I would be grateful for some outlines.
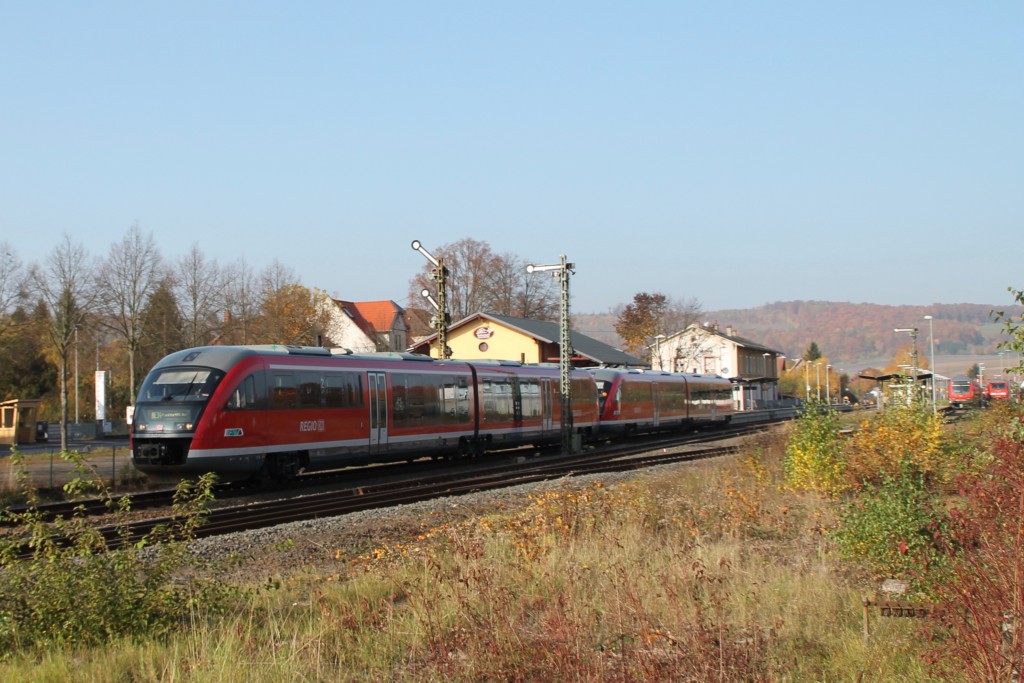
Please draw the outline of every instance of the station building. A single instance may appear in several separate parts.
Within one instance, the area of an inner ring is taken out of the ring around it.
[[[526,363],[560,363],[560,323],[486,313],[477,313],[452,324],[448,329],[447,338],[452,358],[463,360],[508,360]],[[599,366],[629,368],[646,368],[650,365],[642,360],[604,343],[572,330],[570,336],[573,349],[572,364],[577,367]],[[441,357],[435,332],[409,348],[412,353]]]
[[[778,387],[779,361],[786,357],[779,351],[738,335],[732,327],[720,328],[717,323],[693,323],[682,331],[657,339],[651,347],[652,369],[674,372],[720,375],[732,381],[734,403],[738,411],[777,407],[779,403]]]

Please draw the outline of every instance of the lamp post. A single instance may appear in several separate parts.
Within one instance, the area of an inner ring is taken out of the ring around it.
[[[916,389],[917,383],[918,363],[916,341],[919,328],[913,327],[911,328],[895,328],[893,333],[909,333],[912,340],[911,363],[913,370],[912,386]],[[914,390],[908,389],[908,402],[912,403]]]
[[[421,253],[435,268],[431,277],[437,281],[437,300],[431,299],[429,290],[425,289],[420,292],[436,308],[435,328],[437,332],[438,344],[438,358],[447,359],[451,357],[451,350],[447,343],[447,334],[450,318],[447,309],[447,302],[446,287],[448,272],[441,257],[435,257],[417,240],[413,240],[411,244],[412,249]]]
[[[573,353],[571,338],[569,308],[569,275],[574,273],[575,264],[567,262],[563,253],[558,264],[536,265],[530,264],[525,267],[528,274],[539,272],[553,272],[554,277],[559,280],[561,287],[560,316],[560,377],[561,411],[560,419],[562,452],[568,454],[574,453],[572,434],[573,421],[571,393],[571,360]]]
[[[826,403],[830,405],[831,404],[830,389],[830,381],[829,377],[830,373],[831,365],[827,363],[826,368]]]
[[[923,318],[929,322],[930,359],[931,379],[931,387],[933,414],[937,412],[935,377],[936,370],[935,366],[934,349],[933,324],[933,315],[925,315]]]
[[[805,401],[809,399],[810,388],[809,383],[809,367],[810,363],[805,360]]]
[[[820,374],[821,362],[815,363],[816,369],[816,394],[817,400],[820,404],[821,395],[820,394]]]
[[[667,337],[663,334],[659,334],[654,336],[655,344],[655,350],[657,358],[658,365],[657,369],[663,371],[664,369],[664,364],[662,359],[661,350],[661,341]],[[653,362],[652,364],[652,370],[653,368]]]

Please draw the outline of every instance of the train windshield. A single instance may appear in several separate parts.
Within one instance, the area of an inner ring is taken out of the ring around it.
[[[225,374],[213,368],[189,368],[166,368],[151,372],[142,385],[138,399],[138,403],[169,402],[206,402]]]
[[[206,368],[171,368],[156,370],[149,374],[141,387],[133,421],[133,430],[136,437],[148,435],[165,436],[192,432],[212,393],[224,376],[222,371]]]

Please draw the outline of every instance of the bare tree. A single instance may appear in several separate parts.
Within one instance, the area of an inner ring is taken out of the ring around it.
[[[449,272],[447,292],[447,309],[453,321],[463,318],[481,310],[487,310],[490,306],[488,278],[494,267],[496,258],[487,242],[466,238],[454,243],[441,246],[436,250],[431,250],[434,255],[441,259]],[[409,301],[417,301],[421,299],[420,292],[424,289],[434,292],[438,283],[431,276],[432,265],[425,261],[423,270],[411,279]]]
[[[215,259],[208,261],[196,243],[192,245],[191,251],[176,262],[176,296],[181,313],[186,325],[186,344],[193,347],[208,344],[221,326],[221,314],[226,306],[224,276]]]
[[[223,275],[224,289],[224,324],[221,340],[226,343],[251,344],[255,334],[259,308],[258,290],[255,273],[243,258],[224,271]]]
[[[134,223],[120,242],[112,244],[107,257],[100,268],[98,289],[100,305],[103,316],[101,324],[111,330],[124,341],[128,359],[130,403],[134,405],[137,386],[135,360],[144,338],[144,312],[151,296],[161,283],[162,275],[161,268],[162,258],[151,233],[143,235],[138,223]]]
[[[454,243],[442,246],[433,253],[442,260],[448,271],[447,308],[453,321],[481,311],[526,318],[549,320],[557,318],[559,307],[557,283],[551,279],[528,276],[525,270],[527,262],[513,254],[494,255],[488,242],[465,238]],[[410,280],[409,301],[419,301],[423,289],[436,293],[437,284],[432,265],[426,261],[422,269]]]
[[[10,245],[6,242],[0,242],[0,336],[13,323],[10,314],[13,308],[24,299],[25,295],[26,274],[21,261]]]
[[[32,269],[31,282],[33,289],[46,305],[48,317],[47,333],[54,352],[59,361],[61,408],[61,451],[67,451],[68,391],[68,360],[75,338],[76,330],[84,324],[88,315],[93,312],[97,294],[94,276],[96,267],[81,244],[73,243],[66,233],[62,242],[55,247],[43,264]]]
[[[494,259],[486,278],[487,310],[499,314],[539,320],[557,320],[559,313],[559,295],[558,282],[554,278],[531,275],[526,272],[527,262],[514,254],[504,254]]]

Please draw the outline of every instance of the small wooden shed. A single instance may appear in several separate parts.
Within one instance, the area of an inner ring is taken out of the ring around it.
[[[38,411],[42,400],[36,399],[14,399],[0,402],[0,444],[16,445],[21,444],[30,444],[36,442],[36,426]]]

